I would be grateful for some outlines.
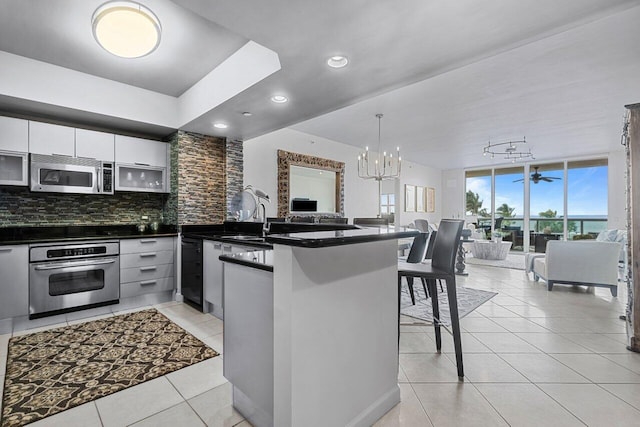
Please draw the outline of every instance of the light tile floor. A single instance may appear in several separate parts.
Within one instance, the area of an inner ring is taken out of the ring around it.
[[[412,318],[402,318],[399,379],[402,402],[386,414],[375,426],[585,426],[638,426],[640,421],[640,355],[625,350],[625,325],[617,317],[624,312],[626,293],[621,285],[618,298],[612,298],[608,290],[557,285],[552,292],[547,292],[545,284],[532,282],[523,271],[468,265],[470,276],[458,278],[458,285],[495,291],[498,295],[462,320],[466,381],[458,382],[451,336],[444,334],[442,354],[436,353],[432,326],[414,325]],[[231,387],[222,374],[223,355],[34,423],[33,427],[52,426],[250,426],[231,406]],[[222,323],[211,315],[199,313],[187,305],[172,302],[156,305],[164,314],[222,354]],[[3,384],[8,339],[12,334],[0,335],[0,384]],[[51,320],[57,326],[86,320],[77,314]],[[113,315],[109,312],[86,312],[97,317]],[[38,321],[33,327],[48,328],[47,321]]]

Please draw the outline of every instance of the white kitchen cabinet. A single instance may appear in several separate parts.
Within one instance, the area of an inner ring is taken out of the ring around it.
[[[29,152],[32,153],[46,155],[61,155],[74,157],[75,153],[75,128],[33,121],[29,121]]]
[[[203,245],[203,291],[205,301],[210,304],[208,311],[218,318],[223,319],[223,292],[224,284],[223,263],[218,257],[223,254],[228,254],[253,251],[261,249],[256,247],[232,244],[209,240],[204,240]]]
[[[5,185],[28,186],[28,153],[22,152],[4,151],[0,150],[0,185]]]
[[[28,295],[29,257],[28,245],[9,245],[5,246],[0,246],[0,279],[0,319],[3,319],[20,316],[24,316],[29,314],[29,308]]]
[[[115,135],[115,162],[133,165],[163,167],[167,167],[169,151],[169,144],[163,142],[132,137],[120,135]]]
[[[223,253],[221,242],[209,240],[204,240],[203,245],[203,288],[204,299],[209,305],[208,311],[218,318],[223,319],[222,300],[223,278],[222,261],[219,260],[219,256]]]
[[[75,156],[79,157],[95,159],[103,161],[113,162],[115,158],[115,138],[114,134],[83,129],[75,129]]]
[[[161,167],[132,165],[116,163],[115,182],[115,190],[120,191],[154,192],[163,193],[169,193],[167,168]]]
[[[147,294],[170,291],[175,288],[175,275],[174,271],[175,251],[175,239],[171,237],[164,237],[160,238],[151,237],[135,239],[120,239],[120,264],[121,298],[125,298]]]
[[[0,116],[0,151],[8,151],[26,153],[29,151],[29,128],[28,121],[9,117]]]

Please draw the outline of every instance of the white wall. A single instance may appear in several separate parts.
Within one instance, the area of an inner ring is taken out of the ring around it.
[[[626,201],[625,191],[626,185],[626,159],[624,150],[613,152],[609,152],[608,158],[608,229],[626,229],[626,213],[625,209]]]
[[[396,224],[403,225],[407,225],[411,223],[416,219],[426,219],[431,223],[438,222],[442,216],[442,172],[441,170],[428,167],[407,162],[403,162],[402,169],[402,173],[400,179],[396,181]],[[431,187],[435,189],[435,212],[431,213],[423,212],[405,212],[405,185],[411,185],[423,187]]]
[[[465,201],[464,197],[465,187],[464,169],[454,169],[452,170],[444,170],[442,173],[442,186],[443,190],[442,203],[442,218],[463,218],[465,213]]]
[[[282,129],[266,135],[245,141],[243,145],[244,169],[244,185],[251,185],[268,193],[272,201],[267,207],[267,216],[277,217],[277,153],[278,149],[345,162],[345,214],[351,224],[353,217],[376,217],[378,213],[378,186],[376,181],[357,178],[357,157],[360,151],[358,148],[290,129]],[[407,224],[417,217],[427,218],[431,221],[438,218],[440,202],[440,170],[414,164],[403,161],[402,177],[396,184],[396,215],[400,214],[401,218],[398,224]],[[404,209],[404,183],[415,185],[429,186],[436,188],[436,214],[410,214],[399,211]],[[390,185],[385,181],[384,186]],[[397,191],[400,186],[402,191]]]

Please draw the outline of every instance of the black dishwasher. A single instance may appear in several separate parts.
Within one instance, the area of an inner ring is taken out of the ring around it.
[[[199,310],[204,312],[203,303],[203,244],[202,239],[183,237],[181,245],[181,291],[185,302]]]

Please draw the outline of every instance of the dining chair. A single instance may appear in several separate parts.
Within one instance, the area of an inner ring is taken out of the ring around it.
[[[424,260],[427,249],[427,241],[429,237],[429,233],[420,233],[416,236],[415,236],[408,255],[406,258],[400,258],[398,262],[419,263]],[[412,276],[406,276],[407,283],[411,299],[413,305],[415,305],[415,298],[413,286],[414,281]],[[427,292],[426,279],[422,280],[425,293]]]
[[[455,268],[455,262],[461,235],[465,220],[442,219],[434,242],[432,263],[411,263],[400,261],[398,265],[398,310],[400,316],[401,281],[402,277],[417,277],[426,279],[428,290],[431,297],[434,329],[437,351],[441,351],[441,326],[436,281],[438,279],[445,280],[451,321],[451,332],[453,336],[458,377],[464,377],[460,328],[457,300]]]
[[[429,224],[428,220],[422,219],[416,219],[414,222],[416,229],[421,232],[428,233],[429,231]]]

